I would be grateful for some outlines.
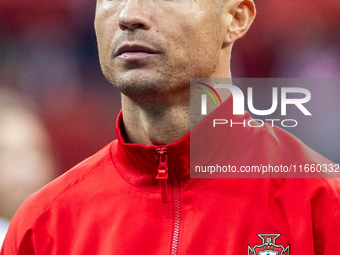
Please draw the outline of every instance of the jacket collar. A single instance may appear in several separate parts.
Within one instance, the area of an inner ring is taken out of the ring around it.
[[[209,115],[188,133],[178,141],[165,145],[167,150],[169,171],[175,171],[180,183],[181,187],[187,190],[201,185],[210,179],[204,179],[190,178],[190,136],[195,137],[195,141],[201,145],[211,141],[224,141],[228,143],[226,152],[231,156],[237,150],[236,147],[242,137],[239,134],[241,128],[231,128],[227,126],[223,133],[223,137],[217,137],[206,128],[211,125],[213,119],[220,119],[222,115],[226,119],[233,119],[236,121],[251,118],[249,114],[242,116],[232,116],[232,107],[233,101],[231,96],[224,103]],[[160,156],[156,149],[165,146],[146,145],[127,143],[123,136],[124,130],[122,109],[117,117],[116,126],[117,142],[111,148],[113,161],[118,171],[125,180],[132,185],[141,188],[150,192],[159,193],[159,183],[156,179]],[[192,143],[192,153],[200,154],[199,148],[194,148]],[[204,157],[210,156],[205,154]],[[201,135],[202,133],[207,135]]]

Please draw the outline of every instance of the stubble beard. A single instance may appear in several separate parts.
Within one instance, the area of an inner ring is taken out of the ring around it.
[[[110,77],[106,77],[112,85],[118,89],[123,94],[133,100],[140,103],[166,103],[166,102],[170,103],[174,97],[187,92],[189,96],[190,81],[190,77],[182,72],[184,68],[174,68],[170,63],[163,63],[161,67],[156,70],[134,70],[123,73],[117,73],[111,72]]]
[[[177,59],[172,61],[168,58],[164,58],[162,64],[155,69],[157,70],[148,70],[147,67],[144,71],[142,66],[138,66],[134,69],[129,70],[125,72],[115,72],[113,66],[106,66],[103,72],[107,80],[123,94],[133,100],[139,103],[166,103],[170,104],[176,102],[178,103],[179,98],[188,99],[190,98],[190,78],[207,78],[216,70],[216,63],[210,63],[210,65],[197,65],[198,61],[193,61],[195,59],[191,56],[188,56],[188,59],[192,59],[192,61],[186,61],[179,63]]]

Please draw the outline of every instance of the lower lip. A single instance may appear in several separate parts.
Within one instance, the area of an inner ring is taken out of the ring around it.
[[[118,58],[128,61],[132,61],[145,59],[151,57],[151,56],[155,56],[156,54],[149,53],[145,52],[126,52],[118,56]]]

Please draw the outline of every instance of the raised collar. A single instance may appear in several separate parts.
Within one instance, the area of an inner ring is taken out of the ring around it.
[[[167,150],[169,171],[175,171],[181,186],[185,191],[201,185],[211,179],[204,179],[190,178],[190,135],[197,133],[200,137],[198,143],[202,145],[207,141],[223,141],[229,144],[227,154],[228,152],[231,156],[236,149],[237,141],[243,137],[239,135],[241,128],[226,128],[226,132],[223,132],[223,137],[215,137],[210,131],[204,132],[208,136],[201,136],[202,130],[211,125],[213,119],[224,117],[226,119],[232,118],[236,121],[242,119],[251,119],[249,112],[244,116],[232,116],[232,97],[230,97],[219,107],[209,115],[194,128],[182,138],[175,142],[165,145]],[[156,149],[165,146],[146,145],[127,143],[123,136],[123,112],[120,110],[116,123],[117,142],[111,147],[114,164],[121,175],[127,182],[136,187],[141,188],[150,192],[159,193],[159,183],[156,179],[160,156]],[[199,148],[194,148],[195,153],[200,153]]]

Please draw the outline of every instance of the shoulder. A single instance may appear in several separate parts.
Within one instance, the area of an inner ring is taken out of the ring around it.
[[[40,190],[32,195],[26,200],[22,206],[23,208],[33,205],[38,214],[41,209],[42,211],[52,205],[56,200],[66,192],[70,190],[75,188],[83,182],[90,181],[91,175],[94,175],[104,167],[108,165],[112,164],[110,149],[112,142],[106,146],[98,152],[92,156],[86,159],[71,169],[48,184]]]
[[[300,164],[306,163],[323,164],[334,163],[308,146],[298,138],[290,133],[276,126],[265,125],[263,129],[262,128],[262,133],[266,140],[270,143],[271,147],[281,152],[281,155],[288,161],[292,163],[302,163]]]
[[[277,163],[286,166],[290,166],[297,171],[295,172],[291,171],[287,177],[288,177],[284,183],[299,186],[310,191],[315,195],[320,192],[330,197],[333,204],[337,204],[339,208],[340,194],[340,173],[339,165],[333,162],[303,143],[300,139],[279,127],[267,125],[262,130],[262,136],[261,140],[268,144],[268,148],[272,149],[267,153],[270,153],[274,151],[277,159]]]
[[[298,172],[300,169],[305,173],[289,176],[293,178],[282,179],[281,182],[284,188],[286,196],[290,196],[294,190],[296,196],[303,195],[306,200],[310,201],[312,208],[315,207],[314,213],[324,213],[324,215],[328,215],[333,221],[340,233],[340,181],[339,166],[303,143],[300,139],[286,131],[276,126],[272,127],[268,125],[263,128],[262,132],[270,146],[281,152],[280,153],[281,163],[290,165],[291,164],[296,166]]]

